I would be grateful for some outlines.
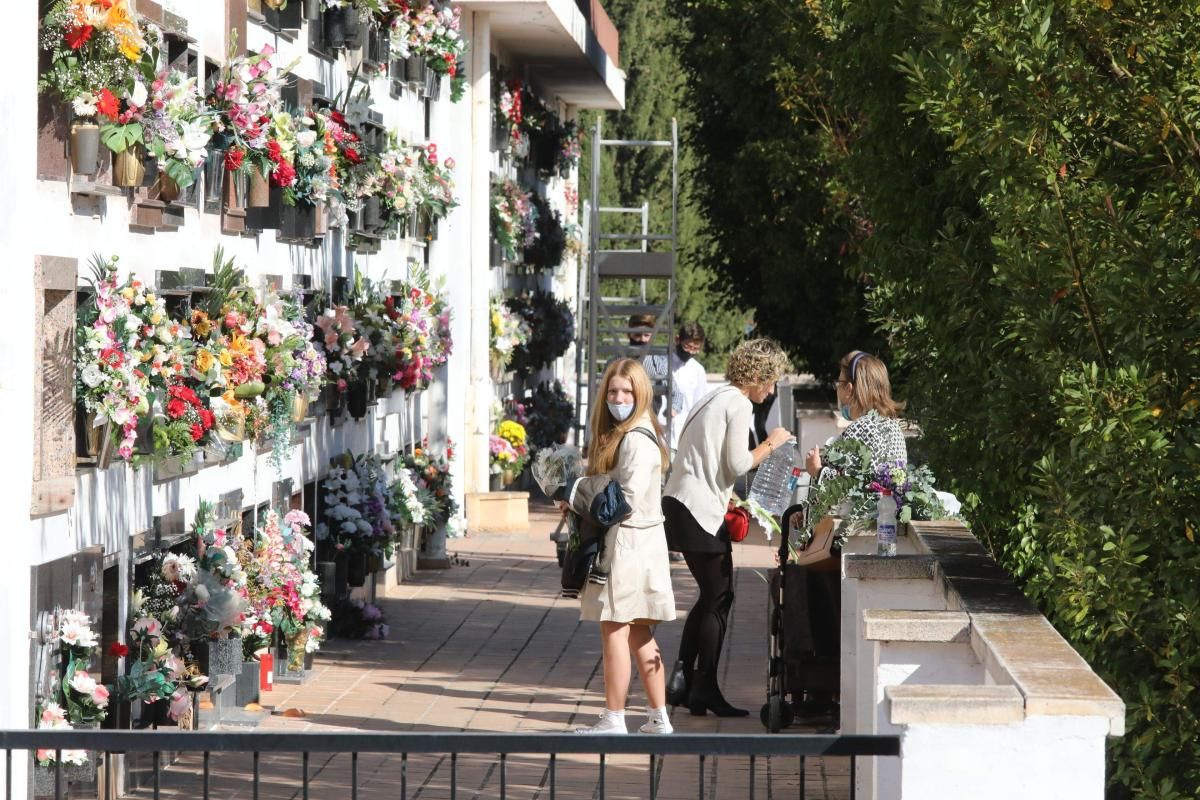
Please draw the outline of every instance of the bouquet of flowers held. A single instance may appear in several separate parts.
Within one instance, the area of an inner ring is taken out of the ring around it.
[[[577,447],[564,445],[539,449],[532,463],[531,472],[539,487],[548,497],[553,497],[559,490],[572,486],[577,479],[583,475],[584,467],[582,455]]]

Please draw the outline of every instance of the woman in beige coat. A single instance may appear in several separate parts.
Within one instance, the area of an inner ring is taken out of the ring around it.
[[[607,531],[598,570],[609,575],[603,584],[589,581],[581,595],[581,620],[600,622],[604,668],[606,708],[596,725],[576,730],[580,733],[627,734],[624,718],[632,660],[636,663],[647,698],[648,720],[640,729],[643,733],[668,734],[673,730],[667,714],[664,666],[651,626],[676,618],[668,553],[661,509],[661,480],[667,457],[657,425],[651,413],[653,395],[652,384],[642,365],[635,359],[619,359],[606,369],[598,396],[607,402],[597,405],[592,414],[588,475],[606,474],[619,483],[633,512],[628,519]]]

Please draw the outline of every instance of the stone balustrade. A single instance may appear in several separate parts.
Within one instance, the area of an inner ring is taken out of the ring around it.
[[[843,555],[841,661],[842,732],[846,733],[898,733],[902,738],[902,759],[875,759],[858,772],[858,796],[874,798],[969,798],[973,800],[1061,798],[1101,800],[1105,792],[1105,738],[1124,734],[1124,704],[1037,610],[961,523],[947,521],[903,526],[896,557],[876,557],[873,530],[852,534]]]

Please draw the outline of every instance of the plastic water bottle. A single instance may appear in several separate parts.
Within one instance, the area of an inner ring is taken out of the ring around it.
[[[760,464],[749,492],[749,498],[754,501],[772,516],[778,517],[786,510],[796,489],[802,471],[796,445],[794,440],[776,450]]]
[[[877,500],[877,556],[896,556],[897,518],[897,509],[895,501],[890,490],[885,489],[880,494]]]

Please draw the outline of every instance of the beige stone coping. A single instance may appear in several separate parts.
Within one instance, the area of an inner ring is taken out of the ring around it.
[[[465,513],[469,530],[473,533],[513,533],[525,531],[529,528],[528,508],[529,504],[529,492],[502,491],[485,493],[468,493],[465,498]]]
[[[886,687],[885,696],[890,705],[890,718],[893,725],[931,724],[948,725],[998,725],[1019,722],[1025,718],[1025,707],[1021,694],[1014,686],[978,685],[899,685]]]
[[[931,580],[935,578],[937,561],[930,555],[911,555],[881,556],[862,554],[844,554],[843,559],[844,574],[847,578],[887,580]]]
[[[993,681],[1010,683],[1023,698],[1026,715],[1102,716],[1108,719],[1110,736],[1122,736],[1125,728],[1125,706],[1120,697],[1097,676],[1088,664],[1032,605],[963,524],[950,521],[912,523],[914,542],[918,550],[937,560],[936,578],[941,581],[950,606],[967,614],[970,619],[969,643]]]
[[[864,629],[864,638],[869,641],[891,641],[945,643],[970,641],[971,623],[970,616],[964,613],[948,611],[873,609],[867,609],[863,611]]]

